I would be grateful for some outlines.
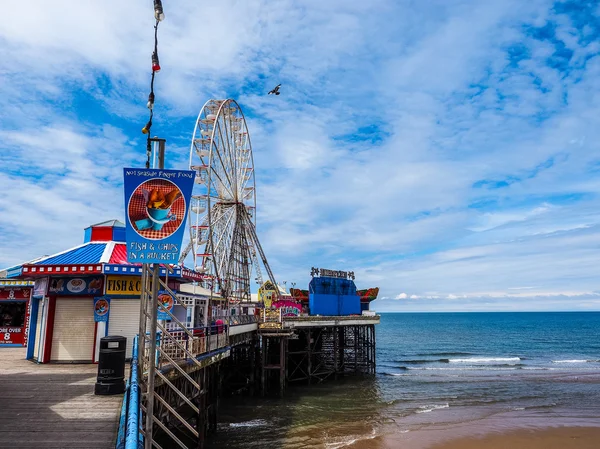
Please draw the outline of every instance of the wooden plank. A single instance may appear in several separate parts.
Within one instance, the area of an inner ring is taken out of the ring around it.
[[[21,448],[114,448],[117,433],[120,409],[123,395],[105,396],[95,396],[93,392],[97,373],[97,365],[89,364],[54,364],[40,365],[24,360],[25,348],[1,348],[0,356],[0,447]]]

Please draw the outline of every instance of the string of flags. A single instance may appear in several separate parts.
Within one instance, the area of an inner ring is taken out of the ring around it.
[[[161,0],[153,0],[154,6],[154,14],[156,21],[154,28],[154,48],[151,59],[152,63],[152,71],[150,87],[150,91],[146,105],[150,112],[148,121],[142,129],[143,134],[147,135],[147,155],[146,168],[150,168],[151,144],[150,135],[152,124],[155,99],[154,86],[155,74],[161,70],[158,54],[158,25],[165,17]]]

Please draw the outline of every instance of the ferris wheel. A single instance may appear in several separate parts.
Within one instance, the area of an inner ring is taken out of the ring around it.
[[[273,276],[256,235],[256,187],[252,149],[247,125],[242,110],[235,100],[208,100],[201,110],[196,121],[190,151],[190,169],[196,172],[188,222],[189,232],[189,243],[182,253],[180,263],[187,258],[192,260],[194,269],[203,276],[203,286],[232,303],[250,300],[250,284],[254,272],[256,281],[262,285],[262,276],[258,260],[259,255],[271,281],[275,283]]]

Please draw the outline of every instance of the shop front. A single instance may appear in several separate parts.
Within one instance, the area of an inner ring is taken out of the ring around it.
[[[26,282],[3,281],[0,285],[0,347],[23,347],[27,345],[27,332],[29,324],[30,300],[32,287]]]
[[[107,335],[116,336],[123,336],[127,338],[126,354],[126,358],[131,358],[133,340],[139,329],[140,302],[141,288],[141,276],[106,275],[105,297],[109,305]]]
[[[104,283],[104,275],[49,277],[36,280],[32,303],[31,337],[29,339],[27,358],[42,363],[55,362],[88,363],[97,360],[96,337],[99,330],[94,318],[94,297],[102,295]]]

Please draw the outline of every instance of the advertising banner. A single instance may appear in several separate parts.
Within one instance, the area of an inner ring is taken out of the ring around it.
[[[173,307],[175,299],[170,293],[164,290],[160,290],[158,293],[158,305],[159,303],[157,319],[160,320],[172,320],[168,313],[163,310],[160,306],[161,303],[168,311],[172,312]]]
[[[0,326],[0,345],[23,345],[25,341],[24,332],[24,328],[11,326],[6,327]]]
[[[285,317],[288,316],[298,316],[301,314],[302,308],[301,304],[291,300],[280,300],[272,302],[273,307],[281,310],[281,315]]]
[[[47,277],[43,277],[45,278],[36,279],[35,282],[33,292],[33,296],[35,297],[40,298],[46,295],[48,284],[49,278]]]
[[[105,294],[112,296],[139,296],[141,293],[141,277],[137,276],[107,275]]]
[[[0,287],[0,299],[13,300],[26,300],[30,298],[31,288],[27,287],[16,287],[14,288]]]
[[[103,276],[90,276],[88,277],[72,277],[54,278],[49,282],[48,293],[49,295],[70,296],[78,296],[98,294],[102,294],[102,292],[104,281]]]
[[[94,322],[106,322],[108,321],[110,305],[110,297],[94,297]]]
[[[142,169],[124,168],[124,191],[125,195],[127,259],[129,263],[159,263],[176,264],[179,258],[192,191],[196,172],[187,170]]]

